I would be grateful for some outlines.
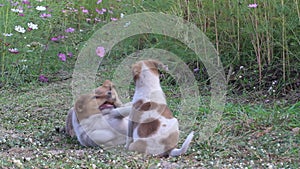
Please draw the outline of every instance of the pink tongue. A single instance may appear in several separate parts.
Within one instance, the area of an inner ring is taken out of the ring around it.
[[[100,110],[106,109],[109,108],[114,108],[114,106],[110,104],[102,104],[104,105],[100,106]]]

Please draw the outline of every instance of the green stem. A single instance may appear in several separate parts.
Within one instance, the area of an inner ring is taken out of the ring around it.
[[[284,0],[281,0],[282,14],[282,47],[283,45],[282,50],[282,54],[283,70],[283,79],[284,83],[286,79],[286,63],[285,65],[286,61],[286,49],[285,34],[285,23],[284,8]]]
[[[2,55],[1,64],[2,62],[1,69],[1,77],[4,78],[5,65],[6,49],[6,48],[4,44]],[[5,20],[4,29],[4,33],[7,33],[7,29],[9,17],[8,18],[9,9],[10,8],[6,7]],[[6,42],[6,37],[4,37],[3,43],[5,44]]]

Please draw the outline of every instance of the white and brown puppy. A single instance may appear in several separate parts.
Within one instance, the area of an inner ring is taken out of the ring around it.
[[[103,85],[96,89],[95,93],[82,95],[77,100],[73,109],[71,109],[72,126],[75,134],[77,138],[81,145],[86,146],[94,146],[101,145],[105,148],[111,147],[116,145],[125,144],[126,140],[126,136],[128,123],[128,116],[131,110],[131,104],[127,104],[126,106],[123,106],[111,81],[106,80]]]
[[[193,137],[193,132],[190,133],[180,149],[176,148],[179,138],[179,127],[178,120],[173,117],[172,113],[168,107],[165,96],[160,85],[159,74],[158,67],[163,64],[154,60],[144,60],[138,62],[132,66],[133,77],[135,84],[135,91],[132,103],[133,103],[132,110],[129,116],[128,132],[126,142],[126,148],[133,151],[137,151],[143,153],[161,156],[178,156],[183,154],[186,152]]]

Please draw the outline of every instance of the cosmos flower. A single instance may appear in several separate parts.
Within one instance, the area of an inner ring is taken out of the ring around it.
[[[13,35],[12,33],[3,33],[3,36],[9,37]]]
[[[105,53],[105,48],[101,46],[100,46],[96,48],[96,54],[100,57],[102,57],[100,58],[104,57]]]
[[[59,53],[58,56],[61,61],[65,62],[66,60],[66,55],[63,53]]]
[[[53,17],[51,16],[53,15],[44,13],[39,16],[42,18],[46,18]]]
[[[31,22],[27,24],[30,29],[33,30],[38,29],[38,25]]]
[[[82,12],[86,14],[90,13],[89,12],[88,9],[82,9]]]
[[[26,30],[22,27],[19,25],[17,26],[15,26],[15,31],[22,33],[25,33]]]
[[[111,21],[117,21],[119,19],[115,18],[113,18],[112,16]]]
[[[41,11],[45,11],[46,9],[46,7],[42,6],[38,6],[37,5],[36,10]]]
[[[68,52],[67,55],[68,57],[72,57],[73,55],[73,53],[72,52]]]
[[[22,3],[28,5],[30,5],[30,1],[28,0],[23,0]]]
[[[47,77],[43,75],[40,75],[39,77],[39,81],[43,82],[44,83],[48,82],[49,81]]]
[[[71,28],[67,28],[65,31],[65,32],[70,33],[74,32],[76,30],[74,28],[70,27]]]
[[[19,53],[19,50],[16,48],[9,48],[8,50],[10,53],[17,54]]]
[[[11,11],[14,12],[19,13],[23,13],[24,12],[23,9],[18,9],[12,8]]]
[[[248,7],[251,8],[255,8],[259,5],[255,3],[253,4],[249,4]]]

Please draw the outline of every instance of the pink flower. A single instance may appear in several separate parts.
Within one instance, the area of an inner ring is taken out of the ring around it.
[[[23,0],[22,3],[28,5],[30,5],[30,1],[28,0]]]
[[[65,31],[65,32],[70,33],[74,32],[75,30],[76,29],[70,27],[69,29],[68,27]]]
[[[82,12],[86,14],[88,14],[90,12],[86,9],[82,9]]]
[[[52,37],[51,40],[52,41],[56,42],[56,41],[60,40],[56,37]]]
[[[49,14],[44,13],[39,16],[42,18],[48,18],[52,16],[53,15]]]
[[[98,4],[99,4],[103,1],[102,0],[98,0],[97,3]]]
[[[101,20],[98,18],[94,18],[95,23],[96,22],[100,22]]]
[[[66,55],[63,53],[59,53],[58,56],[61,61],[65,62],[66,60]]]
[[[95,9],[97,13],[102,15],[103,13],[103,11],[98,9],[97,7],[96,9]]]
[[[18,54],[19,52],[17,48],[9,48],[8,50],[9,52],[14,54]]]
[[[19,16],[23,17],[24,15],[25,17],[24,13],[19,13]]]
[[[52,37],[50,40],[54,42],[58,42],[60,40],[66,38],[64,36],[60,35],[58,36]]]
[[[100,46],[96,48],[96,54],[100,57],[102,57],[100,58],[104,57],[105,53],[105,48],[101,46]]]
[[[107,10],[106,8],[103,8],[100,10],[97,8],[95,9],[97,13],[101,15],[105,13]]]
[[[111,21],[117,21],[119,19],[115,18],[111,18]]]
[[[73,53],[72,52],[68,52],[67,55],[68,57],[72,57],[73,55]]]
[[[253,4],[249,4],[248,7],[251,8],[255,8],[259,5],[255,3]]]
[[[43,82],[44,83],[48,82],[49,81],[47,77],[43,75],[40,75],[39,77],[39,81]]]

